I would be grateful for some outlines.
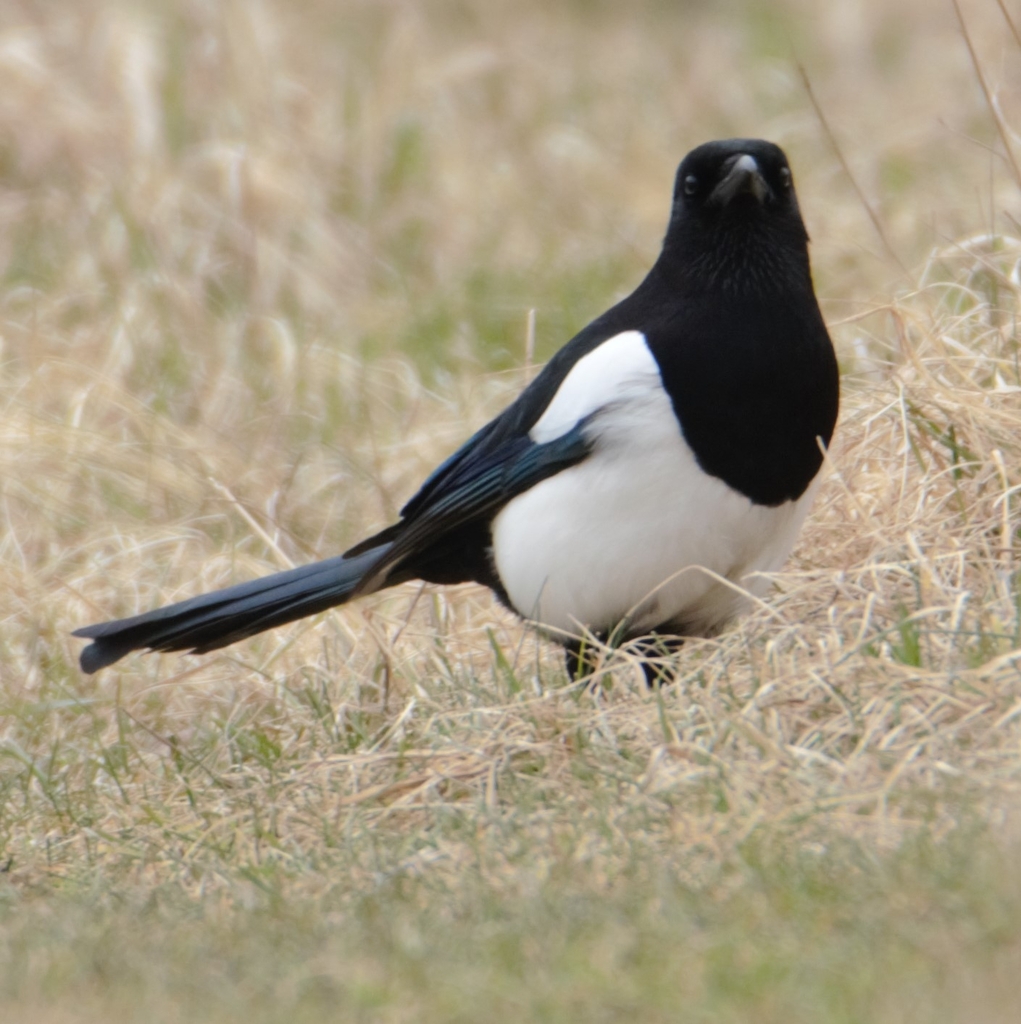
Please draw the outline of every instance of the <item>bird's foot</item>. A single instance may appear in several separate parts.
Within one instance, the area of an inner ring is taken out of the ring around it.
[[[671,683],[675,676],[674,656],[685,643],[682,637],[654,633],[628,643],[629,653],[638,657],[647,684],[650,688]],[[598,637],[595,642],[573,641],[565,646],[565,664],[569,677],[576,682],[593,675],[605,665],[606,655],[605,645],[615,647],[612,636],[607,642]],[[598,682],[594,678],[588,685],[593,686]]]
[[[685,642],[683,637],[653,633],[630,644],[631,651],[641,659],[641,666],[647,685],[651,688],[670,684],[675,680],[677,671],[676,656]]]

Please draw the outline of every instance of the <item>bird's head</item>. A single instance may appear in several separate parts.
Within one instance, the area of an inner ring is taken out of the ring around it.
[[[706,143],[689,152],[680,165],[676,178],[671,216],[663,251],[679,256],[697,274],[734,287],[753,284],[772,266],[807,271],[807,235],[799,209],[789,165],[783,150],[769,141],[754,139],[732,139]]]

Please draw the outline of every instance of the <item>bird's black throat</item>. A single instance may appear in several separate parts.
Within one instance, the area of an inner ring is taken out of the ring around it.
[[[812,286],[804,228],[796,221],[738,223],[712,233],[712,244],[695,244],[705,238],[673,237],[649,277],[658,279],[648,295],[671,293],[673,301],[662,304],[662,313],[647,309],[647,336],[684,435],[701,468],[760,505],[775,506],[800,497],[816,475],[823,459],[818,439],[829,445],[839,406],[838,368],[833,350]]]

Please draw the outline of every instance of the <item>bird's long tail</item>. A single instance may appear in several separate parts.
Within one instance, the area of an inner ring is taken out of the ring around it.
[[[93,640],[80,654],[81,670],[90,674],[119,660],[129,652],[139,649],[170,651],[189,649],[198,654],[216,649],[271,628],[343,603],[358,593],[359,583],[387,552],[391,545],[386,543],[353,557],[339,556],[216,591],[132,617],[83,627],[72,634]]]

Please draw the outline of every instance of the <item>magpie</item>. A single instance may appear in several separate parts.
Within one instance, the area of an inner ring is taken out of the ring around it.
[[[761,582],[748,577],[781,567],[805,518],[839,408],[837,359],[813,290],[807,240],[786,155],[776,144],[754,138],[704,143],[685,156],[677,171],[668,226],[660,255],[638,287],[570,340],[513,402],[436,469],[403,508],[398,521],[337,557],[246,582],[125,619],[86,626],[73,634],[93,641],[81,652],[81,668],[91,674],[137,649],[204,653],[384,588],[417,579],[443,585],[474,581],[490,588],[503,603],[565,646],[572,675],[586,671],[579,638],[587,632],[613,641],[714,635],[736,615]]]

